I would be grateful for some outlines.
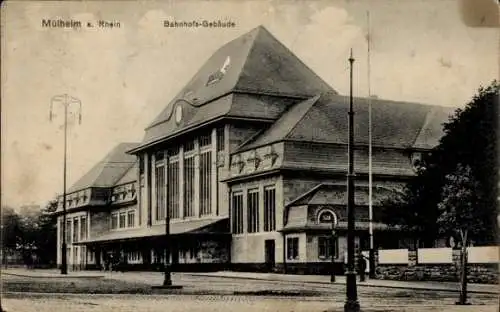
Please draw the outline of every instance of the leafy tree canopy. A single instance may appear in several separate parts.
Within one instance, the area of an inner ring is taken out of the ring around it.
[[[36,253],[42,262],[47,263],[55,261],[57,240],[57,229],[56,218],[53,213],[57,207],[57,203],[55,200],[49,202],[46,207],[34,213],[24,214],[20,214],[10,207],[2,206],[2,239],[3,247],[13,250],[24,252],[28,251]]]
[[[471,220],[480,221],[482,225],[470,233],[470,238],[477,243],[492,243],[496,241],[496,217],[498,176],[497,161],[498,154],[496,133],[498,128],[498,104],[500,85],[494,80],[487,88],[482,87],[464,109],[457,109],[454,114],[444,125],[444,134],[438,145],[423,157],[416,174],[408,183],[402,193],[388,199],[384,203],[383,217],[385,222],[399,225],[424,241],[431,242],[439,236],[448,235],[450,231],[449,224],[458,225],[458,219],[449,219],[458,217],[460,211],[467,211]],[[456,204],[466,200],[468,205],[462,206]]]

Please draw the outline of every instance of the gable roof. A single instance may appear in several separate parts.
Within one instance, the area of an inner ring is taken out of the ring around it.
[[[208,118],[191,118],[195,116],[209,116],[211,119],[232,114],[234,98],[227,94],[242,93],[254,96],[257,106],[259,101],[256,95],[264,95],[284,98],[305,99],[319,93],[335,91],[263,27],[260,26],[224,45],[215,52],[177,95],[153,121],[146,129],[146,133],[142,145],[144,145],[202,123],[206,122]],[[176,105],[182,105],[187,114],[183,114],[183,122],[177,124],[173,117]],[[253,101],[248,101],[246,110],[238,109],[240,117],[256,117],[251,114],[259,109],[252,109]],[[282,104],[281,112],[286,108],[286,104]]]
[[[346,144],[348,139],[348,121],[349,97],[329,93],[322,95],[319,99],[315,97],[298,104],[287,112],[266,131],[247,144],[241,147],[241,151],[280,141],[306,141],[310,142]],[[372,145],[377,146],[404,148],[430,148],[436,145],[439,139],[443,135],[442,124],[453,111],[452,108],[442,107],[413,103],[375,99],[371,99],[372,111]],[[368,145],[369,103],[369,98],[353,98],[355,144]]]
[[[98,163],[93,167],[75,183],[69,188],[68,193],[71,193],[91,187],[111,187],[115,185],[136,164],[136,156],[127,154],[126,151],[134,148],[138,146],[138,143],[120,143],[114,148]]]
[[[114,185],[120,185],[129,183],[137,181],[138,176],[137,176],[139,168],[139,162],[136,160],[135,162],[123,175]]]

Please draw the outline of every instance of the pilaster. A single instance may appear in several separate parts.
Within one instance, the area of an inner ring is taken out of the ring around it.
[[[86,239],[89,239],[91,235],[91,215],[90,211],[88,211],[86,212],[87,222],[87,235]]]
[[[73,234],[74,230],[73,223],[73,219],[72,217],[70,218],[67,217],[67,221],[69,221],[69,228],[66,229],[69,231],[69,235],[71,243],[71,244],[67,243],[67,248],[69,248],[69,252],[67,252],[67,254],[69,257],[68,262],[67,260],[68,265],[73,264],[73,258],[74,260],[73,253]]]
[[[258,232],[264,232],[264,186],[262,183],[259,183],[259,185],[258,190],[259,190],[258,194],[259,198],[258,197],[258,202],[259,208],[258,206],[259,218],[259,225]]]
[[[217,200],[218,196],[218,178],[217,155],[217,133],[216,128],[213,128],[211,134],[211,165],[210,163],[211,168],[210,173],[211,171],[211,186],[210,190],[211,194],[211,216],[218,216],[218,204]]]
[[[81,233],[81,229],[82,225],[81,218],[82,220],[81,215],[78,219],[77,233],[76,235],[78,239],[78,241],[80,241],[82,240]],[[78,255],[77,253],[77,264],[81,264],[81,255]],[[81,254],[82,250],[81,246],[77,246],[77,249]]]
[[[142,221],[142,211],[144,207],[143,208],[141,189],[141,171],[144,168],[140,168],[141,164],[145,163],[140,161],[141,155],[139,155],[138,158],[139,168],[136,173],[136,192],[137,212],[137,225],[141,227]]]
[[[179,155],[178,153],[179,161],[178,159],[179,165],[179,182],[178,180],[179,186],[179,218],[182,219],[184,218],[184,205],[185,207],[184,198],[185,191],[184,174],[185,173],[184,166],[184,146],[181,144],[179,148]]]
[[[199,217],[200,217],[200,163],[200,153],[199,140],[195,138],[194,145],[195,154],[194,159],[194,168],[195,166],[194,175],[194,216]]]
[[[151,153],[151,163],[150,167],[151,173],[151,190],[152,194],[151,199],[151,209],[152,221],[151,223],[153,224],[157,222],[157,215],[156,211],[157,207],[156,205],[157,203],[156,175],[156,160],[155,153]]]
[[[248,193],[248,189],[244,188],[242,191],[242,197],[243,215],[243,233],[247,234],[248,236],[248,209],[247,205],[248,197],[247,199]]]
[[[145,203],[144,207],[146,211],[145,212],[143,218],[144,223],[148,225],[149,227],[151,224],[151,190],[150,171],[151,169],[149,165],[150,162],[148,153],[144,153],[144,188],[146,197],[145,199]]]
[[[62,263],[61,251],[62,245],[62,238],[60,234],[61,234],[61,223],[62,217],[58,217],[57,220],[57,262],[56,262],[58,265]]]

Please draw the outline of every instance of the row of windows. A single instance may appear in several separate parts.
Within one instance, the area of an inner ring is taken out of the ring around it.
[[[180,164],[178,159],[171,159],[167,169],[167,177],[166,186],[168,189],[165,188],[165,176],[164,165],[157,165],[155,172],[156,206],[156,221],[165,219],[165,192],[168,191],[167,202],[171,219],[180,218],[180,187],[184,186],[184,202],[183,213],[184,217],[191,217],[195,215],[194,207],[195,205],[195,174],[198,173],[199,177],[199,186],[198,184],[199,195],[200,215],[210,215],[212,212],[212,185],[211,181],[213,164],[211,151],[207,150],[200,153],[198,171],[195,167],[195,160],[194,155],[186,155],[184,159],[183,169],[180,168]],[[182,169],[184,176],[184,184],[180,186],[180,175]]]
[[[205,152],[200,155],[200,188],[199,186],[200,192],[200,215],[209,215],[212,213],[211,200],[212,196],[211,195],[211,183],[212,155],[209,150],[209,152]]]
[[[198,142],[198,146],[201,148],[208,147],[212,144],[212,137],[211,133],[206,133],[194,139],[187,140],[182,146],[185,153],[189,153],[195,149],[195,141]],[[225,134],[224,127],[222,126],[217,128],[216,129],[216,150],[221,151],[225,149]],[[180,150],[180,145],[170,147],[167,151],[168,155],[172,157],[177,156]],[[155,160],[160,161],[164,159],[164,155],[163,151],[155,153]],[[140,156],[140,174],[144,173],[144,158]]]
[[[134,251],[132,252],[128,252],[127,255],[127,261],[130,263],[138,263],[142,262],[142,253],[138,251]]]
[[[169,214],[170,218],[180,218],[179,205],[179,190],[180,186],[179,175],[180,177],[179,171],[180,169],[178,160],[172,160],[167,168],[167,180],[168,196],[168,200]],[[161,218],[156,217],[157,221],[165,218],[165,206],[158,207],[162,211]],[[166,188],[161,188],[161,191],[164,192]]]
[[[248,233],[255,233],[259,231],[259,194],[258,190],[250,190],[249,192],[248,190],[247,203],[248,210],[247,217],[247,222],[248,226],[247,229]]]
[[[79,242],[80,240],[84,240],[88,238],[88,225],[86,216],[78,216],[80,217],[68,218],[66,221],[66,242],[69,244]],[[62,220],[59,224],[60,237],[62,238],[64,234],[62,227]]]
[[[161,209],[164,207],[165,201],[165,191],[164,193],[165,179],[164,166],[157,166],[155,169],[155,179],[156,201],[156,208],[155,206],[157,219],[163,219],[165,218],[164,213],[164,209]]]
[[[256,233],[260,231],[260,208],[259,189],[252,189],[247,191],[247,198],[246,209],[247,215],[246,219],[247,225],[247,233]],[[264,231],[274,231],[276,228],[276,192],[274,187],[265,187],[263,197],[264,205],[263,209],[264,213]],[[233,193],[231,198],[232,206],[231,208],[232,212],[232,232],[235,234],[239,234],[244,233],[244,215],[243,192],[239,191]]]
[[[128,210],[130,211],[113,212],[111,215],[111,229],[114,230],[116,229],[131,228],[135,227],[135,210]]]
[[[318,236],[318,259],[331,259],[331,257],[337,258],[339,253],[338,246],[338,238],[332,241],[332,236]],[[299,237],[291,237],[287,239],[286,243],[287,245],[287,260],[299,260]]]
[[[195,215],[194,208],[194,185],[195,175],[194,160],[193,156],[185,158],[184,163],[184,177],[185,185],[184,183],[185,188],[184,195],[184,216],[191,217]]]

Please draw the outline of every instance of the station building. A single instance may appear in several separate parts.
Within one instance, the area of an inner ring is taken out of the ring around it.
[[[264,28],[260,26],[221,47],[216,51],[178,94],[146,129],[142,143],[119,143],[107,156],[71,187],[67,197],[67,218],[68,264],[75,269],[100,268],[110,253],[125,255],[127,269],[146,270],[160,269],[165,259],[165,220],[167,208],[171,217],[170,228],[171,262],[175,271],[202,271],[228,269],[252,271],[328,273],[332,255],[341,274],[346,251],[347,203],[346,181],[349,97],[336,92]],[[397,248],[400,243],[394,230],[379,221],[380,202],[414,175],[414,161],[438,143],[442,133],[442,125],[453,111],[443,107],[378,99],[354,98],[356,237],[356,246],[368,250],[368,109],[370,100],[372,108],[372,155],[374,224],[376,248]],[[59,215],[58,243],[61,247],[62,219]],[[337,234],[333,242],[330,234],[334,222]],[[62,258],[58,247],[58,264]]]

